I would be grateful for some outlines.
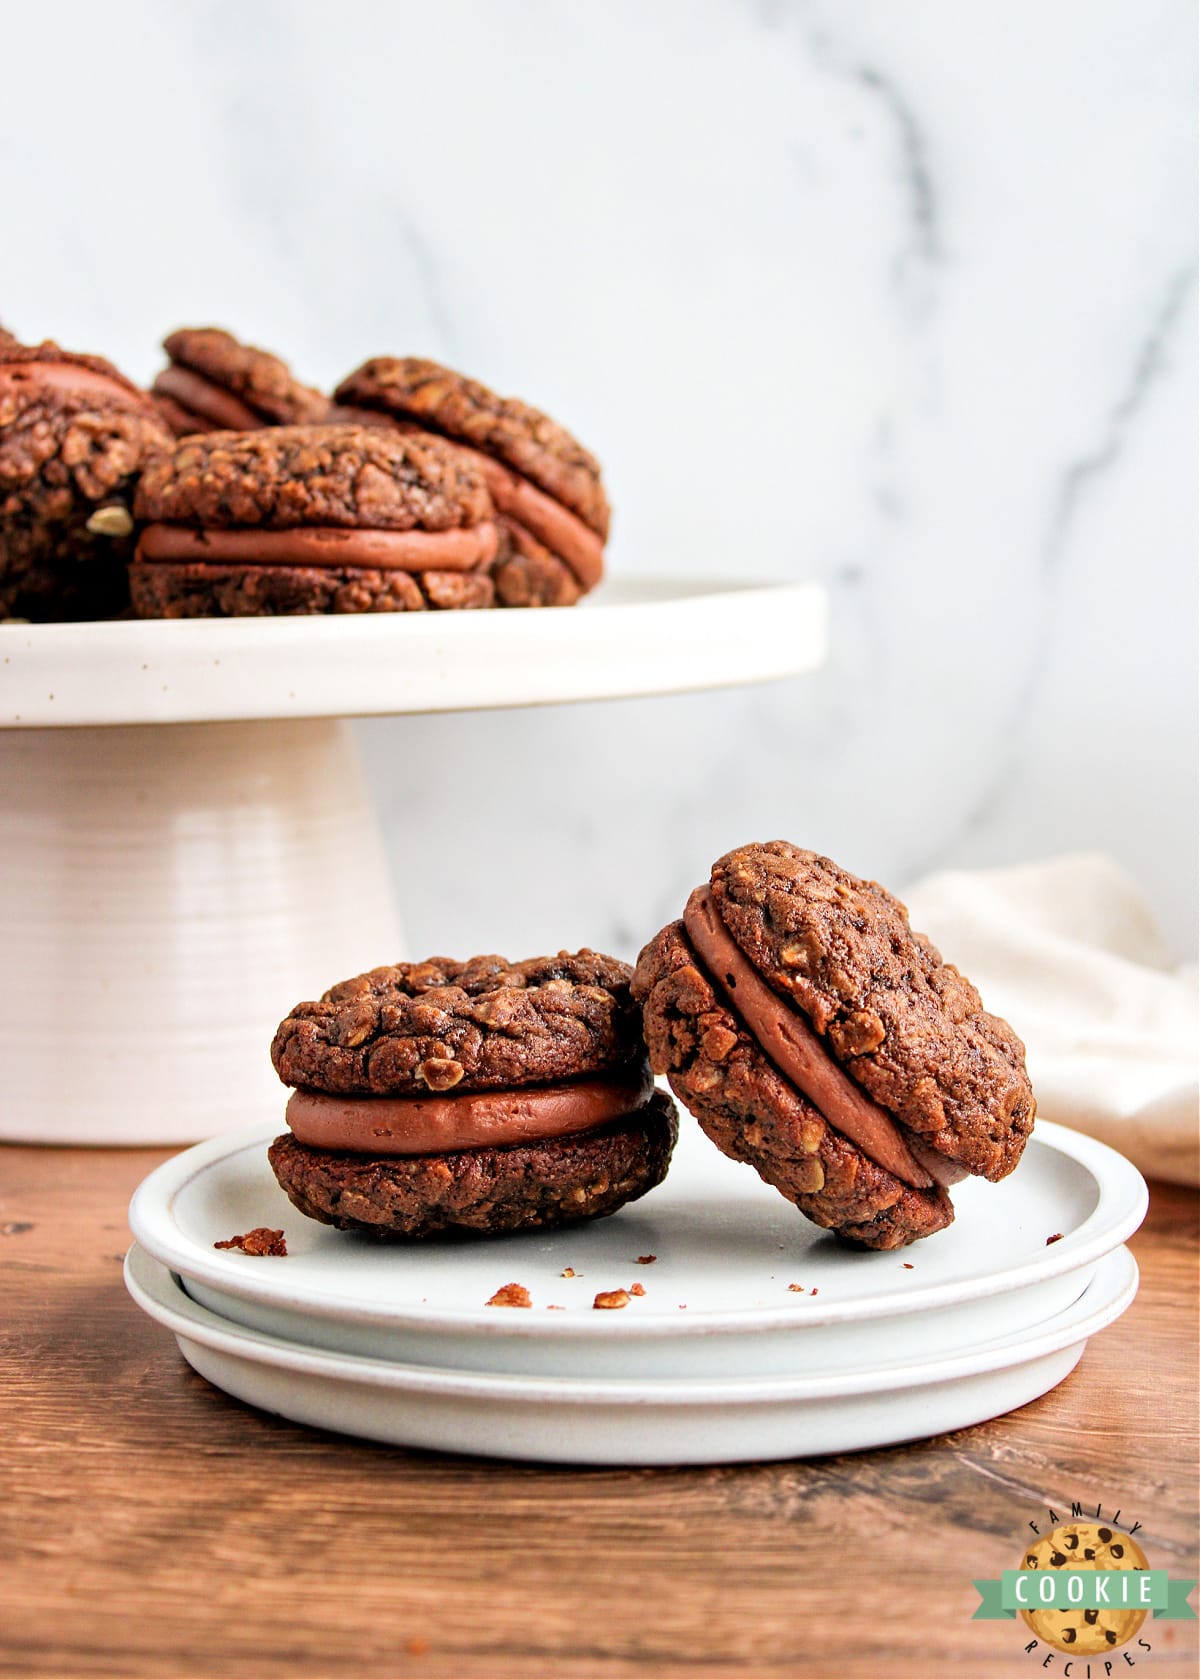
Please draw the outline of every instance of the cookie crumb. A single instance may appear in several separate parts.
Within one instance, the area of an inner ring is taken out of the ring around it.
[[[790,1292],[805,1293],[805,1286],[797,1283],[792,1283],[787,1286]]]
[[[902,1265],[904,1269],[914,1269],[913,1263],[909,1262],[903,1262]]]
[[[565,1308],[558,1304],[548,1304],[546,1310],[565,1310]]]
[[[618,1309],[627,1307],[631,1295],[622,1288],[608,1291],[602,1291],[596,1294],[593,1303],[594,1309]]]
[[[632,1296],[639,1297],[644,1297],[646,1293],[644,1286],[637,1281],[630,1285],[628,1293]]]
[[[573,1278],[577,1275],[572,1267],[569,1266],[564,1268],[560,1275],[564,1278]]]
[[[288,1252],[283,1230],[275,1230],[259,1226],[248,1232],[223,1241],[214,1242],[213,1247],[219,1250],[237,1249],[251,1256],[286,1257]]]
[[[1046,1247],[1058,1241],[1062,1240],[1064,1233],[1058,1232],[1047,1237],[1046,1242]]]
[[[640,1265],[648,1265],[656,1262],[657,1256],[653,1254],[648,1254],[636,1257],[636,1263]]]
[[[492,1307],[531,1308],[532,1298],[527,1288],[519,1283],[509,1283],[499,1288],[495,1293],[484,1305]]]

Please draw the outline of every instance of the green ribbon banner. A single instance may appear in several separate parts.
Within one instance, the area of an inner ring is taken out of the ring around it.
[[[1096,1571],[1095,1570],[1005,1570],[1000,1578],[973,1582],[982,1599],[972,1619],[1014,1619],[1018,1610],[1143,1609],[1152,1611],[1155,1619],[1180,1620],[1197,1618],[1187,1599],[1197,1584],[1196,1580],[1170,1579],[1165,1570]]]

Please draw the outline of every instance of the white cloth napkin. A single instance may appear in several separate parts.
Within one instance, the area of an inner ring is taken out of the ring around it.
[[[1147,1176],[1193,1185],[1200,1182],[1198,1135],[1200,1041],[1196,968],[1172,968],[1151,913],[1134,884],[1110,858],[1094,855],[1071,855],[1036,864],[990,871],[940,873],[924,878],[903,895],[913,923],[978,987],[986,1009],[1007,1019],[1024,1041],[1039,1116],[1091,1134],[1121,1151]]]

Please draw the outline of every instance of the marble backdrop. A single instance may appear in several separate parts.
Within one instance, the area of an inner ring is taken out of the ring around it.
[[[213,320],[289,355],[303,378],[332,382],[370,352],[424,352],[529,397],[572,427],[603,459],[616,510],[613,572],[713,577],[819,577],[832,592],[832,658],[819,676],[742,692],[503,714],[381,721],[358,725],[416,949],[526,951],[586,941],[631,955],[723,849],[745,839],[786,835],[899,887],[929,867],[1026,859],[1071,847],[1109,850],[1142,882],[1181,955],[1194,945],[1196,899],[1195,8],[1188,0],[352,0],[112,0],[5,8],[0,143],[0,321],[111,355],[136,377],[150,377],[165,329]]]

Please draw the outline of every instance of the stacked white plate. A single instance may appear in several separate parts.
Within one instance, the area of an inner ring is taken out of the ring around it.
[[[203,1377],[243,1401],[306,1424],[413,1447],[555,1462],[622,1464],[700,1463],[808,1456],[916,1439],[998,1416],[1047,1392],[1074,1370],[1088,1338],[1112,1322],[1134,1299],[1138,1271],[1123,1244],[1144,1218],[1147,1189],[1134,1167],[1099,1142],[1041,1122],[1016,1173],[998,1186],[970,1180],[955,1189],[956,1224],[911,1248],[879,1255],[852,1250],[811,1226],[752,1172],[723,1158],[687,1119],[667,1183],[614,1217],[562,1230],[492,1239],[387,1246],[305,1220],[276,1186],[265,1152],[275,1128],[226,1135],[175,1157],[150,1175],[133,1198],[126,1282],[139,1306],[174,1332],[184,1357]],[[285,1229],[287,1257],[254,1257],[213,1245],[259,1226]],[[508,1282],[529,1290],[531,1309],[485,1305]],[[596,1310],[595,1295],[620,1289],[630,1296],[623,1309]]]

